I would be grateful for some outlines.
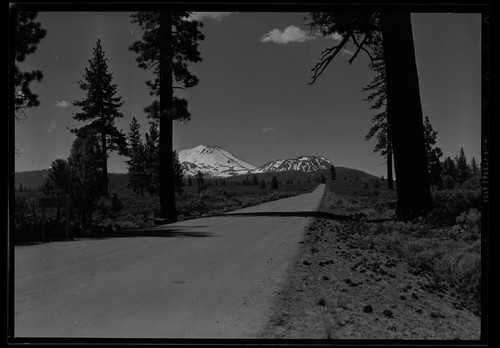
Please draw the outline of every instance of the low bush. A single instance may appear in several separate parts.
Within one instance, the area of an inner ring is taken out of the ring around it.
[[[440,256],[435,263],[434,276],[437,280],[450,284],[451,288],[455,290],[460,301],[463,305],[472,309],[476,312],[480,313],[481,274],[481,252],[480,241],[477,241],[472,244],[461,242],[450,241],[444,243],[442,247],[446,250]]]
[[[476,208],[471,208],[466,212],[462,212],[460,216],[456,217],[456,223],[450,230],[448,235],[450,239],[457,241],[459,240],[468,241],[475,241],[480,239],[481,233],[481,214]]]
[[[107,214],[105,221],[100,222],[107,226],[111,222],[115,223],[117,229],[139,228],[150,227],[154,225],[154,220],[159,211],[159,199],[156,197],[146,196],[142,197],[136,196],[121,199],[123,208],[116,212],[114,217]],[[108,204],[108,210],[110,207]]]
[[[428,221],[437,224],[441,224],[454,225],[456,217],[472,208],[474,208],[479,211],[481,210],[481,193],[480,189],[475,189],[459,188],[461,189],[434,191],[433,194],[433,198],[435,206],[433,210],[428,216]]]
[[[392,221],[366,223],[360,222],[352,222],[344,226],[357,246],[372,249],[375,245],[377,250],[391,254],[396,254],[407,262],[410,272],[427,277],[433,289],[437,291],[448,289],[456,293],[459,303],[480,316],[481,272],[481,202],[480,190],[474,182],[466,183],[459,188],[432,192],[436,208],[425,218],[420,218],[410,222]],[[395,207],[395,191],[383,190],[381,184],[379,196],[371,196],[353,186],[349,189],[343,188],[334,192],[327,192],[322,202],[322,210],[345,214],[368,213],[368,217],[379,216],[392,212]]]
[[[426,275],[434,289],[441,290],[451,289],[456,293],[460,303],[480,315],[481,271],[481,252],[478,223],[479,213],[472,209],[457,218],[457,225],[436,230],[431,225],[420,223],[389,222],[374,224],[373,228],[368,228],[368,234],[364,236],[364,244],[375,242],[383,250],[396,253],[408,263],[409,269],[412,273]]]

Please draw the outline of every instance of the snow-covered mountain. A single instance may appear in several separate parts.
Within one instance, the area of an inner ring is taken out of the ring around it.
[[[324,157],[320,156],[301,156],[294,159],[278,160],[272,161],[257,168],[252,172],[255,173],[280,172],[287,171],[300,171],[308,173],[311,172],[315,172],[321,170],[329,169],[333,163],[328,159]]]
[[[208,146],[200,145],[191,149],[187,149],[179,151],[179,161],[186,175],[194,175],[199,171],[203,172],[205,175],[221,177],[227,177],[236,175],[247,174],[253,171],[256,167],[243,161],[225,150],[217,146]]]
[[[275,172],[294,171],[299,171],[307,173],[328,169],[333,163],[326,158],[321,156],[301,156],[294,159],[278,160],[272,161],[258,168],[242,160],[218,146],[211,146],[199,145],[191,149],[187,149],[179,151],[179,161],[184,171],[185,175],[194,175],[199,171],[211,177],[227,177],[239,175]]]

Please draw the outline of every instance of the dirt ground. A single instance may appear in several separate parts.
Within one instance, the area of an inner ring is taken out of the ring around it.
[[[359,222],[351,221],[340,222],[315,217],[306,230],[305,237],[300,243],[300,251],[294,263],[290,266],[285,284],[275,301],[272,316],[262,334],[262,338],[305,339],[397,339],[422,340],[480,340],[480,317],[462,307],[453,291],[444,289],[434,289],[423,275],[410,273],[408,266],[398,255],[374,243],[367,246],[359,244],[352,236],[354,231],[363,227]]]

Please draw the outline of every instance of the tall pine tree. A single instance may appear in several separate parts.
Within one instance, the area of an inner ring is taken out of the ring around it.
[[[91,123],[81,128],[88,128],[93,129],[100,138],[102,173],[105,184],[105,193],[108,194],[108,190],[107,186],[108,180],[107,159],[110,152],[115,151],[122,155],[126,155],[126,138],[125,134],[117,129],[114,123],[116,118],[122,118],[123,114],[119,110],[123,103],[120,97],[116,96],[117,90],[117,85],[112,83],[113,77],[112,73],[108,72],[107,59],[103,50],[100,39],[99,38],[93,51],[93,57],[89,61],[89,68],[85,68],[85,73],[82,80],[78,82],[79,87],[86,93],[83,99],[74,101],[73,105],[81,109],[81,111],[74,114],[73,119],[80,121],[85,121],[92,120]],[[71,131],[75,132],[80,129],[74,129]]]
[[[66,196],[71,196],[73,181],[71,169],[67,161],[60,159],[56,159],[51,165],[48,172],[48,176],[42,188],[43,196],[51,198],[63,198]],[[59,222],[60,220],[60,208],[58,205],[56,208],[56,221]]]
[[[148,167],[146,148],[141,139],[140,129],[140,125],[135,117],[133,116],[127,138],[128,142],[128,156],[130,159],[126,161],[128,165],[128,186],[135,192],[139,192],[142,197],[150,182],[151,178]]]
[[[471,172],[473,176],[477,175],[479,172],[479,168],[477,163],[475,159],[475,157],[473,157],[471,161],[470,168]]]
[[[459,156],[455,158],[456,169],[457,171],[457,178],[458,180],[461,184],[471,177],[471,172],[469,167],[467,163],[467,161],[464,150],[465,149],[461,148],[460,147]]]
[[[152,69],[155,76],[153,80],[147,82],[153,96],[160,99],[155,101],[146,110],[151,117],[159,119],[160,136],[159,147],[159,174],[161,178],[159,183],[160,207],[160,217],[172,221],[177,221],[177,214],[175,200],[175,173],[172,165],[173,157],[172,138],[173,120],[181,120],[188,121],[190,117],[186,100],[174,97],[173,92],[174,88],[187,88],[197,86],[198,78],[188,70],[188,62],[199,62],[201,58],[198,49],[198,41],[204,38],[200,30],[202,24],[189,18],[190,12],[139,12],[132,15],[132,23],[138,23],[144,31],[142,40],[134,42],[129,48],[138,54],[136,59],[140,68]],[[174,86],[174,82],[181,84]]]
[[[434,207],[430,189],[427,160],[424,141],[423,122],[415,54],[412,34],[410,13],[406,11],[401,13],[375,12],[352,13],[330,12],[311,12],[309,25],[313,31],[319,31],[324,35],[340,34],[342,38],[339,44],[326,49],[322,53],[321,60],[312,68],[313,74],[310,84],[314,83],[325,70],[329,64],[345,47],[349,41],[357,48],[348,62],[353,62],[362,50],[373,59],[370,49],[380,33],[382,37],[387,88],[387,114],[390,127],[389,132],[394,156],[398,201],[396,212],[397,220],[408,220],[424,214]]]
[[[458,176],[457,175],[457,171],[456,166],[454,160],[450,158],[452,157],[447,156],[444,160],[442,164],[442,168],[443,168],[442,172],[442,176],[448,176],[452,178],[453,180],[457,180]]]
[[[66,195],[70,195],[71,191],[72,184],[71,171],[70,167],[67,161],[62,159],[57,159],[52,162],[51,166],[48,171],[48,175],[45,183],[42,187],[42,190],[45,196],[53,198],[60,198]]]
[[[92,220],[92,215],[96,207],[97,198],[107,195],[107,185],[102,174],[103,166],[102,150],[99,144],[99,136],[95,130],[91,128],[84,128],[76,132],[77,136],[72,145],[71,152],[68,160],[71,176],[71,197],[72,201],[80,211],[80,216],[83,226],[86,228],[90,227]]]
[[[14,56],[15,60],[14,73],[15,95],[15,116],[18,120],[25,114],[24,109],[38,106],[40,102],[36,93],[32,92],[30,88],[30,83],[34,81],[40,82],[43,78],[43,74],[41,70],[26,71],[22,71],[18,65],[25,60],[27,56],[36,52],[39,43],[46,35],[46,30],[41,27],[41,23],[36,21],[37,12],[19,11],[21,12],[14,12],[15,20],[14,45]]]
[[[159,172],[159,141],[158,122],[151,122],[149,132],[145,134],[146,140],[145,147],[147,170],[149,176],[148,187],[148,191],[150,195],[158,195],[159,191],[159,185],[160,181]]]

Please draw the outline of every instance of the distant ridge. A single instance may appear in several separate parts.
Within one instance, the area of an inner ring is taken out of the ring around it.
[[[17,188],[20,182],[23,186],[27,188],[37,188],[43,185],[45,181],[48,176],[48,169],[44,169],[42,170],[36,170],[30,171],[16,172],[14,176],[15,187]]]
[[[333,164],[330,160],[322,156],[308,155],[290,159],[272,161],[258,167],[248,163],[227,151],[216,145],[207,146],[199,145],[193,148],[179,151],[179,160],[185,176],[191,176],[200,171],[206,176],[211,177],[236,178],[242,175],[257,175],[261,177],[277,174],[281,177],[290,179],[297,178],[305,179],[309,176],[319,172],[329,175],[328,170]],[[30,171],[16,172],[14,178],[16,189],[21,182],[24,188],[37,188],[43,185],[48,175],[48,169]],[[337,176],[337,180],[364,181],[379,178],[357,169],[352,169],[340,166],[335,166]],[[109,179],[110,187],[119,190],[126,190],[128,181],[127,173],[109,173]]]
[[[14,176],[14,182],[15,188],[18,188],[20,183],[22,183],[23,187],[28,188],[35,189],[41,187],[45,182],[48,175],[48,169],[42,169],[44,170],[24,171],[20,172],[16,172]],[[127,173],[114,173],[110,172],[109,174],[108,172],[109,184],[111,188],[121,191],[126,190],[128,183],[128,177]]]

